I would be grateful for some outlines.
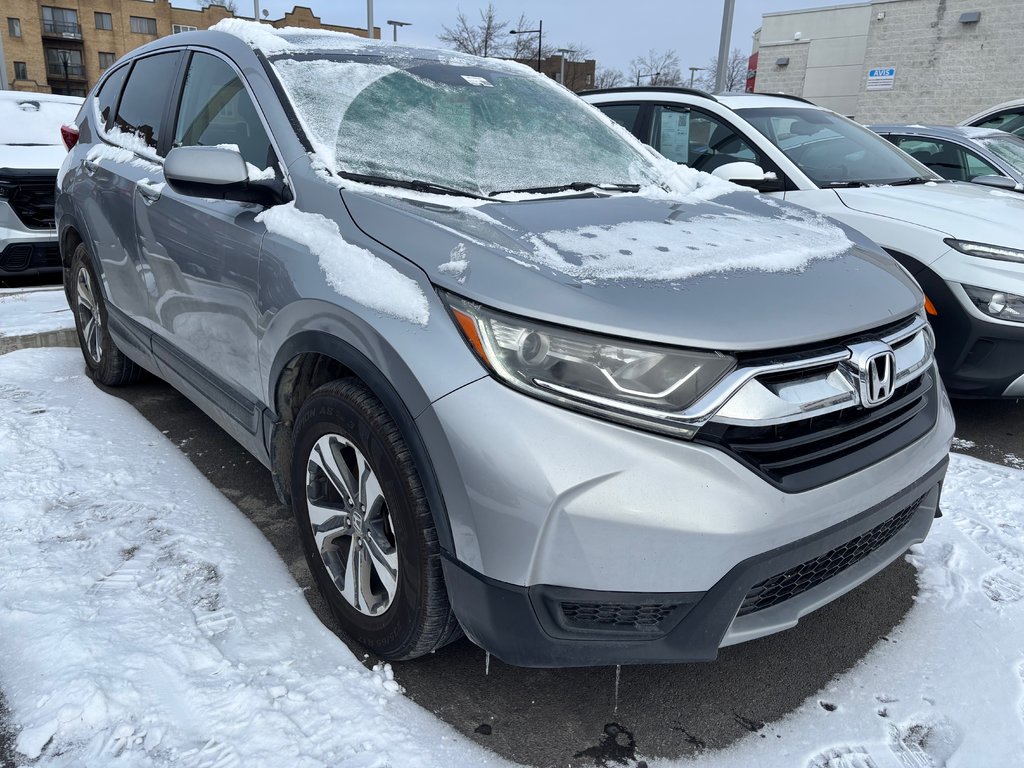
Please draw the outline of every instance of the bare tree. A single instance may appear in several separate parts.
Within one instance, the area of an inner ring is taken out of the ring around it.
[[[207,9],[210,5],[218,5],[233,13],[237,13],[237,0],[196,0],[197,5],[203,10]]]
[[[630,63],[630,80],[635,84],[639,74],[641,85],[664,86],[673,86],[680,85],[683,79],[681,74],[678,57],[674,50],[669,50],[661,53],[651,49],[646,56],[633,58]]]
[[[728,59],[724,88],[724,92],[744,91],[748,68],[748,56],[744,55],[739,48],[733,48]],[[697,86],[709,92],[716,91],[718,65],[717,57],[713,57],[708,63],[695,82]]]
[[[596,73],[594,87],[599,89],[616,87],[625,84],[625,77],[620,70],[601,68]]]
[[[497,12],[491,2],[486,9],[479,11],[480,22],[476,24],[471,23],[463,12],[459,11],[454,27],[442,26],[443,32],[438,36],[439,40],[464,53],[481,56],[499,56],[507,53],[510,45],[503,34],[508,26],[508,22],[497,20]]]

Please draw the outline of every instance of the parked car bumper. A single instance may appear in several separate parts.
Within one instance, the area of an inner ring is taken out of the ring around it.
[[[31,229],[25,226],[6,202],[0,200],[0,276],[37,276],[61,273],[61,263],[56,230]]]
[[[720,646],[748,640],[793,626],[801,616],[860,584],[926,536],[937,509],[954,422],[942,387],[937,421],[924,437],[875,465],[810,491],[789,494],[777,489],[719,449],[639,432],[534,401],[485,378],[441,399],[420,418],[447,505],[456,551],[443,561],[454,609],[468,637],[506,662],[526,666],[562,666],[711,660]]]

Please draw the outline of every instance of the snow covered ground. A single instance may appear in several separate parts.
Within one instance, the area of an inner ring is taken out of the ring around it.
[[[158,431],[126,403],[101,393],[84,375],[78,350],[24,350],[0,357],[0,683],[11,711],[19,759],[43,766],[182,766],[189,768],[251,766],[455,766],[508,764],[463,738],[403,696],[386,668],[368,669],[317,620],[268,542]],[[700,767],[916,768],[1024,766],[1024,472],[954,455],[943,499],[944,516],[910,558],[919,571],[920,596],[905,620],[860,663],[778,723],[769,724],[728,750],[701,753]],[[653,765],[697,765],[690,762],[648,761]]]
[[[0,338],[33,334],[75,328],[75,322],[63,290],[60,286],[42,288],[24,289],[0,289]]]

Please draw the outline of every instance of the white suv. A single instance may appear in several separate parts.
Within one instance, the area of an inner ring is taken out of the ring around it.
[[[83,98],[27,92],[0,91],[0,279],[62,273],[54,219],[54,196],[57,172],[68,152],[62,142],[62,125],[73,122],[83,102]]]
[[[683,88],[620,88],[584,93],[583,98],[670,159],[819,211],[852,226],[874,240],[914,275],[926,292],[926,306],[937,337],[937,358],[948,390],[960,396],[1024,397],[1024,203],[1019,194],[943,180],[916,160],[857,123],[797,97],[753,94],[712,95]]]

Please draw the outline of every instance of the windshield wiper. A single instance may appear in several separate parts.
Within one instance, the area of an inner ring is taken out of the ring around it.
[[[337,174],[343,178],[362,183],[384,186],[392,186],[411,190],[419,192],[463,196],[478,199],[487,199],[482,196],[468,191],[455,188],[422,180],[416,180],[396,179],[383,176],[361,174],[341,171]]]
[[[905,179],[894,181],[888,183],[889,186],[901,186],[922,184],[930,182],[938,182],[938,179],[918,176]]]
[[[826,188],[862,188],[872,186],[868,182],[862,181],[839,181],[835,182],[832,182],[825,185]]]
[[[520,193],[548,194],[571,190],[578,191],[584,191],[590,189],[595,189],[611,191],[638,192],[640,188],[640,184],[599,183],[578,181],[562,185],[522,188],[489,192],[490,197],[503,194]]]

